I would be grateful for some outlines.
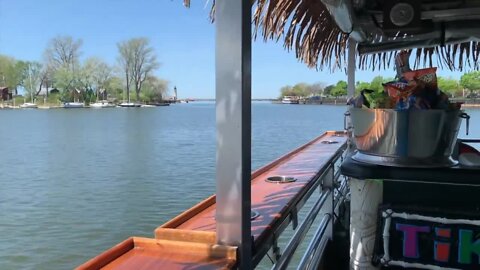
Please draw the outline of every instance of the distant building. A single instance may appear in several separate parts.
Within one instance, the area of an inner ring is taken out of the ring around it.
[[[74,102],[78,102],[83,99],[84,90],[75,88],[71,90],[71,95]]]
[[[61,92],[56,88],[48,87],[49,88],[42,87],[38,93],[38,96],[45,96],[47,93],[48,90],[48,94],[53,94]]]
[[[97,99],[100,100],[108,100],[108,93],[106,89],[100,89],[99,88],[98,93]]]
[[[13,94],[11,90],[10,91],[8,87],[0,87],[0,90],[2,101],[7,101],[12,99],[13,98]]]

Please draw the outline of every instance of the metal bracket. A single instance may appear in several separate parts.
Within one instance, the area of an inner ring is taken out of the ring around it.
[[[321,186],[322,190],[333,190],[334,186],[335,188],[334,177],[334,168],[333,170],[334,165],[330,164],[330,166],[326,171],[326,172],[322,177],[321,181]]]
[[[272,251],[273,259],[275,263],[278,262],[281,256],[280,247],[279,248],[278,243],[276,235],[274,233],[272,247]]]
[[[298,224],[298,213],[296,208],[292,210],[290,216],[291,216],[292,224],[292,229],[295,230],[297,228]]]

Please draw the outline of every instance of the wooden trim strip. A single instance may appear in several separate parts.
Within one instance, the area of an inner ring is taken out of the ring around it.
[[[216,200],[216,197],[217,196],[213,195],[200,202],[191,208],[185,211],[169,221],[160,226],[159,228],[175,228],[179,226],[194,216],[198,214],[207,208],[215,204]]]
[[[107,265],[127,252],[133,249],[135,245],[134,241],[134,237],[131,237],[102,253],[76,268],[76,270],[97,270]]]
[[[155,231],[155,238],[161,240],[183,241],[188,242],[193,242],[209,244],[216,244],[216,233],[209,231],[198,231],[178,229],[168,228],[157,228]]]

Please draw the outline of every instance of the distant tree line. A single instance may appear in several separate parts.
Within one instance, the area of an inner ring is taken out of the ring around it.
[[[106,98],[120,100],[126,100],[131,90],[135,95],[130,98],[134,101],[155,102],[163,100],[168,88],[168,82],[157,77],[153,74],[160,66],[153,48],[149,44],[149,40],[145,38],[135,38],[117,43],[118,53],[116,65],[111,66],[98,57],[88,57],[83,62],[79,59],[82,54],[82,40],[73,38],[69,36],[59,36],[50,40],[45,50],[42,62],[18,60],[12,57],[0,54],[0,87],[7,87],[14,90],[14,95],[18,94],[19,87],[23,87],[27,98],[43,95],[50,102],[81,100],[88,103],[100,99]],[[51,94],[45,89],[59,89],[58,93]]]
[[[288,86],[283,86],[280,90],[281,94],[280,98],[284,96],[296,96],[300,97],[317,96],[322,95],[326,86],[323,83],[319,82],[317,83],[311,84],[303,83],[299,83],[293,86],[287,85]]]
[[[438,88],[453,98],[458,97],[475,98],[480,96],[480,71],[474,71],[463,74],[459,80],[450,77],[437,76]],[[293,86],[288,85],[284,86],[280,89],[281,94],[280,97],[285,96],[312,97],[310,96],[338,97],[347,95],[347,81],[340,80],[335,84],[327,85],[323,83],[317,83],[311,84],[303,83],[299,83]],[[362,89],[368,89],[380,91],[384,89],[382,84],[395,80],[391,77],[376,76],[369,82],[361,81],[357,81],[355,85],[355,90],[357,95]]]

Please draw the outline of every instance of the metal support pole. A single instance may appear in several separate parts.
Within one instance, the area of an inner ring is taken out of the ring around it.
[[[354,97],[355,93],[355,73],[356,67],[355,65],[356,61],[355,56],[356,58],[356,41],[351,38],[350,38],[348,42],[348,64],[347,68],[348,86],[347,85],[348,93],[348,98]]]
[[[216,179],[216,223],[217,243],[239,246],[239,269],[252,269],[252,247],[250,214],[251,216],[251,1],[217,0],[215,9],[216,29],[216,116],[217,138]]]
[[[348,46],[347,81],[348,81],[347,88],[348,92],[347,99],[349,99],[355,96],[355,85],[356,59],[356,48],[357,42],[351,37],[348,42]],[[345,118],[344,125],[347,132],[349,138],[347,144],[347,151],[351,152],[353,143],[352,136],[352,124],[350,118],[350,113],[348,110],[345,114]]]

